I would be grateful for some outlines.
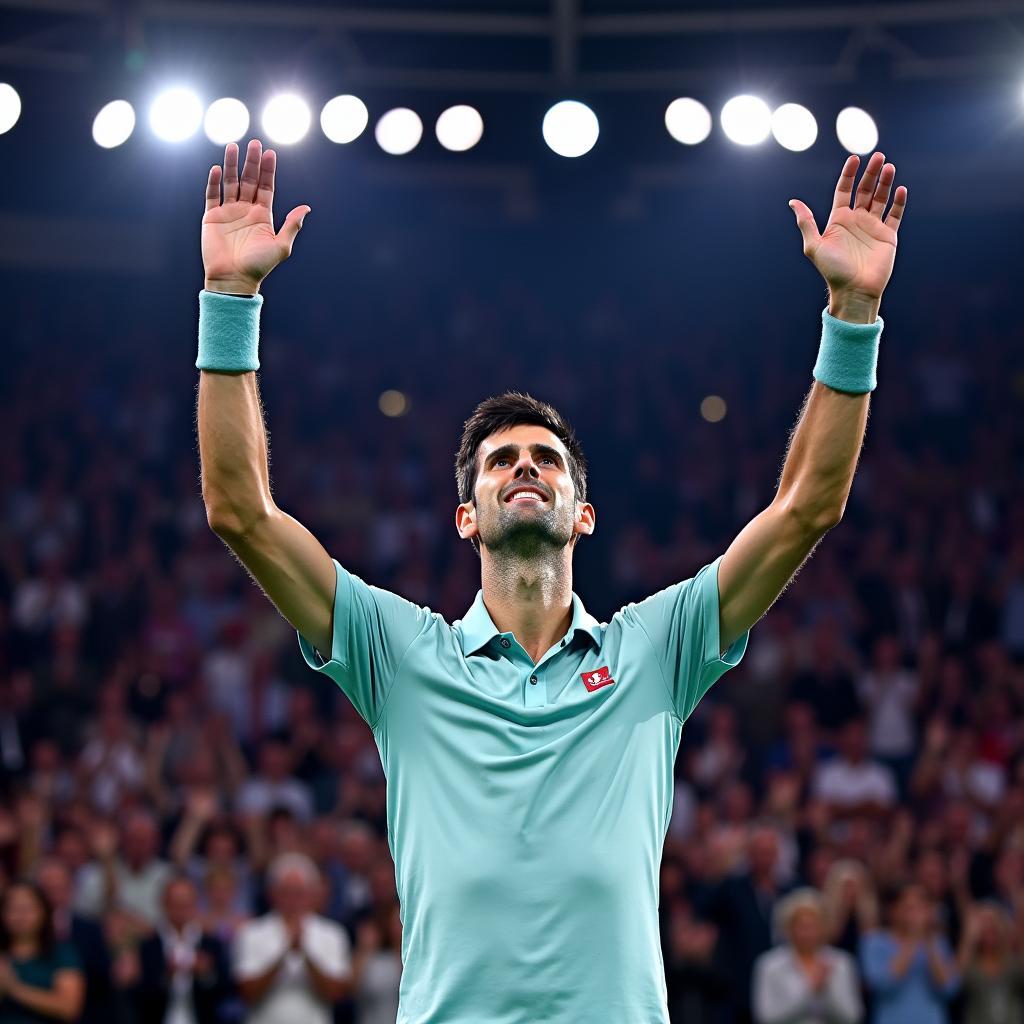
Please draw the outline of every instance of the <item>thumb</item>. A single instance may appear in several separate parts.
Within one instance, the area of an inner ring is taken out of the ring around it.
[[[310,212],[311,208],[307,206],[299,206],[290,211],[279,231],[277,237],[287,244],[288,253],[290,253],[296,237],[301,227],[306,215]]]
[[[804,248],[804,253],[809,255],[820,239],[820,235],[816,226],[812,211],[802,201],[794,199],[788,203],[795,215],[797,224],[803,238]]]

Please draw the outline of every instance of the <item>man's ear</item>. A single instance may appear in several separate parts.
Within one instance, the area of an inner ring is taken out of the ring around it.
[[[587,502],[577,500],[575,504],[574,533],[578,535],[592,535],[596,527],[596,511],[593,505]]]
[[[469,539],[477,535],[478,531],[475,514],[475,504],[471,501],[457,505],[455,516],[456,527],[461,539]]]

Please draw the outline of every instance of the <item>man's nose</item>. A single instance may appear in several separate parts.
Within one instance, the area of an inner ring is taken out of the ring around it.
[[[518,477],[525,474],[529,474],[539,478],[539,473],[530,453],[525,453],[520,456],[515,467],[515,476]]]

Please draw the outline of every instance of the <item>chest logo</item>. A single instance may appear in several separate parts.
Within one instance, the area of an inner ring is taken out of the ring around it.
[[[590,672],[581,673],[581,678],[588,691],[593,692],[605,686],[612,685],[616,681],[610,676],[609,668],[605,666]]]

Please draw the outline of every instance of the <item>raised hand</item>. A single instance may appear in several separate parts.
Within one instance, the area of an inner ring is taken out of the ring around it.
[[[202,251],[206,290],[255,295],[262,281],[272,269],[290,255],[295,238],[310,207],[305,205],[291,209],[278,233],[274,232],[272,207],[277,154],[272,150],[263,151],[260,140],[254,139],[249,142],[240,180],[238,172],[238,146],[234,142],[226,145],[223,168],[215,164],[210,171],[206,193],[206,209],[202,222]]]
[[[885,162],[883,153],[875,152],[869,159],[855,193],[854,185],[860,160],[855,154],[848,157],[838,181],[831,213],[824,231],[819,234],[812,211],[800,200],[790,200],[803,240],[803,249],[828,284],[831,297],[829,312],[844,319],[872,323],[877,315],[881,296],[892,273],[897,243],[897,233],[906,207],[907,189],[902,184],[896,189],[890,210],[885,214],[895,176],[895,165]]]

